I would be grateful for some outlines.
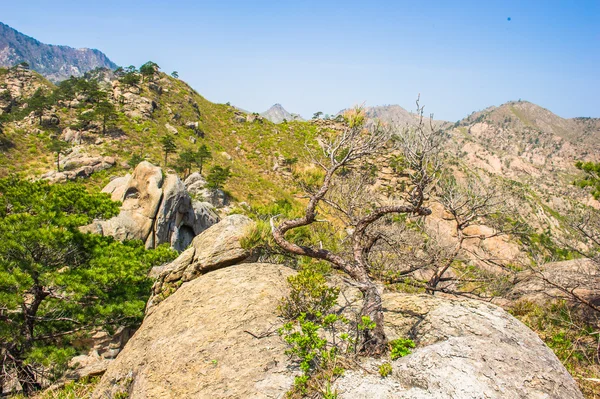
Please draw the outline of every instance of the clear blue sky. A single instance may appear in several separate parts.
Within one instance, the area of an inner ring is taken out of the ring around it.
[[[166,72],[179,71],[180,76],[211,101],[231,103],[252,111],[263,111],[276,102],[282,103],[287,110],[309,116],[316,111],[332,113],[364,101],[368,105],[395,104],[411,109],[419,92],[428,112],[434,112],[436,118],[455,121],[476,110],[519,98],[537,103],[564,117],[585,116],[600,117],[600,0],[542,1],[523,0],[485,1],[259,1],[85,1],[29,0],[4,2],[0,16],[1,21],[45,43],[98,48],[119,65],[139,65],[148,60],[156,61]]]

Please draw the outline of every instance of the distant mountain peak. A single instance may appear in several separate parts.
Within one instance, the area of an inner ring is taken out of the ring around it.
[[[66,79],[72,76],[80,76],[89,71],[99,68],[114,69],[118,66],[99,50],[86,48],[74,48],[62,45],[55,45],[45,44],[12,28],[0,21],[0,66],[11,67],[21,62],[27,62],[31,68],[47,78],[51,81],[56,82]]]
[[[274,123],[281,123],[285,120],[290,121],[297,120],[299,121],[304,120],[297,114],[293,114],[288,112],[280,103],[276,103],[270,107],[267,111],[261,113],[261,116]]]

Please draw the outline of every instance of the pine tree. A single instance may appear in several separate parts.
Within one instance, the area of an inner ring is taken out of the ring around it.
[[[168,134],[164,136],[163,136],[160,141],[162,145],[162,148],[165,154],[164,164],[166,168],[167,166],[168,156],[169,154],[174,152],[178,148],[177,147],[172,136]]]
[[[82,233],[78,227],[89,223],[95,218],[107,218],[117,214],[119,210],[118,203],[112,202],[107,194],[90,194],[83,186],[74,183],[52,184],[7,178],[0,180],[0,298],[0,364],[0,386],[16,377],[26,396],[41,387],[41,381],[56,380],[66,368],[68,361],[76,352],[70,343],[73,335],[95,330],[101,327],[108,330],[121,326],[136,326],[143,317],[145,304],[152,282],[146,276],[151,266],[173,259],[173,251],[162,246],[159,250],[146,251],[141,242],[120,243],[111,238]]]
[[[228,167],[223,168],[223,167],[217,165],[212,167],[206,179],[207,183],[206,187],[212,191],[221,190],[226,182],[230,176],[230,168]]]
[[[203,166],[206,161],[207,160],[212,158],[212,154],[211,152],[205,144],[204,144],[199,147],[199,148],[195,155],[195,161],[194,161],[199,168],[199,173],[202,173],[203,167]]]
[[[102,134],[105,135],[106,131],[107,124],[111,121],[117,118],[116,110],[113,104],[106,100],[102,100],[104,101],[99,102],[94,111],[94,113],[97,118],[102,124]]]
[[[59,139],[53,138],[47,144],[48,150],[55,154],[56,158],[56,162],[57,172],[60,172],[60,155],[65,153],[71,146],[69,143]]]
[[[151,61],[148,61],[140,67],[140,72],[146,81],[146,79],[151,81],[151,79],[154,75],[160,68],[157,64]]]
[[[196,152],[189,150],[183,150],[179,155],[177,162],[176,169],[184,174],[184,179],[188,176],[192,166],[196,159]]]

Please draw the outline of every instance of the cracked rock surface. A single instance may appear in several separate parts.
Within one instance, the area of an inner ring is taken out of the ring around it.
[[[127,392],[129,398],[283,398],[299,370],[284,353],[287,346],[275,331],[283,322],[277,315],[277,306],[280,298],[286,295],[286,278],[294,272],[289,268],[276,264],[246,263],[211,271],[183,284],[178,290],[156,306],[108,369],[94,393],[94,398],[114,398],[117,392]],[[412,354],[391,362],[393,367],[392,375],[382,379],[377,371],[378,365],[390,359],[363,359],[361,367],[349,370],[335,383],[340,398],[364,399],[405,398],[415,399],[520,398],[548,399],[555,398],[583,398],[575,382],[553,353],[531,330],[497,306],[477,301],[387,292],[383,297],[388,338],[412,337],[417,345]],[[180,256],[182,264],[194,258],[191,252]]]

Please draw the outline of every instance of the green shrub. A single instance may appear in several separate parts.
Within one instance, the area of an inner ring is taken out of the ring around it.
[[[314,320],[323,315],[328,313],[336,304],[339,293],[339,288],[329,286],[323,274],[311,263],[302,268],[297,274],[288,278],[288,284],[290,288],[290,294],[286,297],[282,298],[279,308],[281,315],[288,320],[296,319],[303,314],[310,320]]]
[[[411,352],[411,348],[415,348],[415,344],[413,340],[400,338],[389,342],[390,347],[391,351],[390,355],[392,360],[395,360],[401,357],[408,356]]]
[[[379,366],[378,371],[379,369],[379,374],[384,378],[388,376],[392,373],[392,365],[388,362],[386,362]]]
[[[301,314],[297,320],[287,322],[279,331],[290,348],[285,353],[298,360],[302,374],[296,377],[292,389],[287,393],[287,398],[301,398],[318,393],[323,397],[336,398],[337,392],[331,390],[331,385],[335,379],[343,374],[342,360],[339,355],[341,346],[329,345],[327,339],[320,334],[320,330],[326,330],[330,333],[335,333],[337,323],[348,323],[343,317],[331,313],[323,317],[320,313],[315,321],[308,320],[306,314]],[[349,341],[349,337],[345,336],[341,340]]]

